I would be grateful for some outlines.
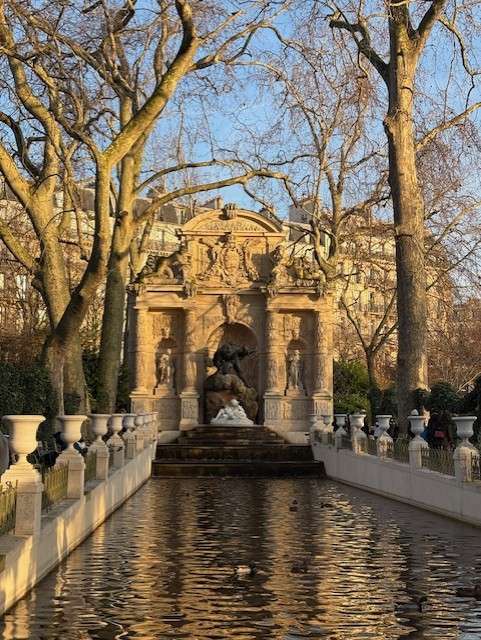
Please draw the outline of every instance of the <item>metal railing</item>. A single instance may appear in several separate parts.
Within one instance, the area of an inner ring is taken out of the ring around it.
[[[388,443],[386,446],[386,456],[395,460],[402,463],[409,463],[409,440],[406,438],[399,438],[392,443]]]
[[[445,475],[454,476],[455,472],[453,453],[451,450],[439,448],[424,448],[421,452],[422,467]]]
[[[343,449],[347,449],[352,450],[352,440],[350,436],[346,435],[341,437],[341,448]]]
[[[360,451],[366,454],[377,456],[377,441],[373,438],[368,437],[359,441]]]
[[[471,466],[471,481],[481,481],[481,461],[479,455],[472,453],[470,462]]]
[[[55,467],[45,470],[42,476],[42,480],[44,487],[42,495],[42,510],[47,510],[53,506],[56,502],[66,499],[67,495],[68,475],[68,464],[63,464]]]
[[[85,483],[96,479],[97,453],[95,451],[87,453],[85,460],[85,466],[84,479]]]
[[[4,535],[13,529],[15,525],[16,509],[16,487],[12,486],[12,484],[7,482],[5,485],[0,485],[0,535]]]

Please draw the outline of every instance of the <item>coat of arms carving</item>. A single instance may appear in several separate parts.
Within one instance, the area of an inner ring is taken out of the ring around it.
[[[259,279],[259,274],[253,263],[252,258],[249,241],[245,241],[242,245],[237,243],[235,237],[230,232],[219,238],[213,238],[207,237],[202,239],[201,242],[208,247],[208,254],[209,264],[204,272],[198,276],[199,280],[212,282],[216,284],[221,283],[231,286],[235,286],[250,281],[255,281]]]

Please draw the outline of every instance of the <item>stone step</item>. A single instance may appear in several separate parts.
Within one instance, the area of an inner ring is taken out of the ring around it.
[[[179,444],[158,445],[155,459],[162,462],[175,460],[184,461],[190,460],[201,461],[271,461],[313,461],[312,451],[309,447],[285,444],[248,444],[244,446],[237,446],[230,443],[225,446],[191,446]]]
[[[194,437],[201,435],[207,435],[215,437],[233,437],[266,438],[281,438],[276,433],[263,427],[235,427],[215,427],[210,425],[203,427],[196,427],[191,430],[182,432],[182,436],[187,438]]]
[[[188,446],[217,446],[219,447],[232,445],[239,446],[247,446],[251,444],[259,445],[278,445],[285,444],[285,441],[281,440],[264,440],[260,439],[256,440],[252,439],[230,438],[211,438],[203,437],[188,439],[183,439],[182,437],[177,439],[176,443]]]
[[[267,461],[245,462],[177,462],[173,463],[154,460],[151,474],[155,477],[228,477],[232,476],[243,477],[267,477],[306,476],[324,478],[325,474],[323,463],[313,461]]]

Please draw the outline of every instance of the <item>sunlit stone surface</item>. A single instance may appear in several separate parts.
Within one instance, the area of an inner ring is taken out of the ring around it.
[[[237,640],[386,640],[402,638],[437,640],[452,638],[470,640],[481,637],[481,602],[455,597],[455,588],[479,580],[481,540],[478,530],[418,510],[328,482],[313,480],[151,480],[28,596],[7,613],[0,628],[0,639],[112,639],[206,640],[226,638]],[[254,576],[237,577],[235,567],[253,562],[258,570]],[[418,602],[421,593],[428,597],[420,612]]]

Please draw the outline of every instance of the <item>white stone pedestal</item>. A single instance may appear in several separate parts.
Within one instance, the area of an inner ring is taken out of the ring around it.
[[[73,449],[67,449],[58,456],[55,466],[57,467],[64,464],[68,465],[67,498],[70,499],[78,499],[84,496],[84,483],[85,463],[81,454],[77,451]]]

